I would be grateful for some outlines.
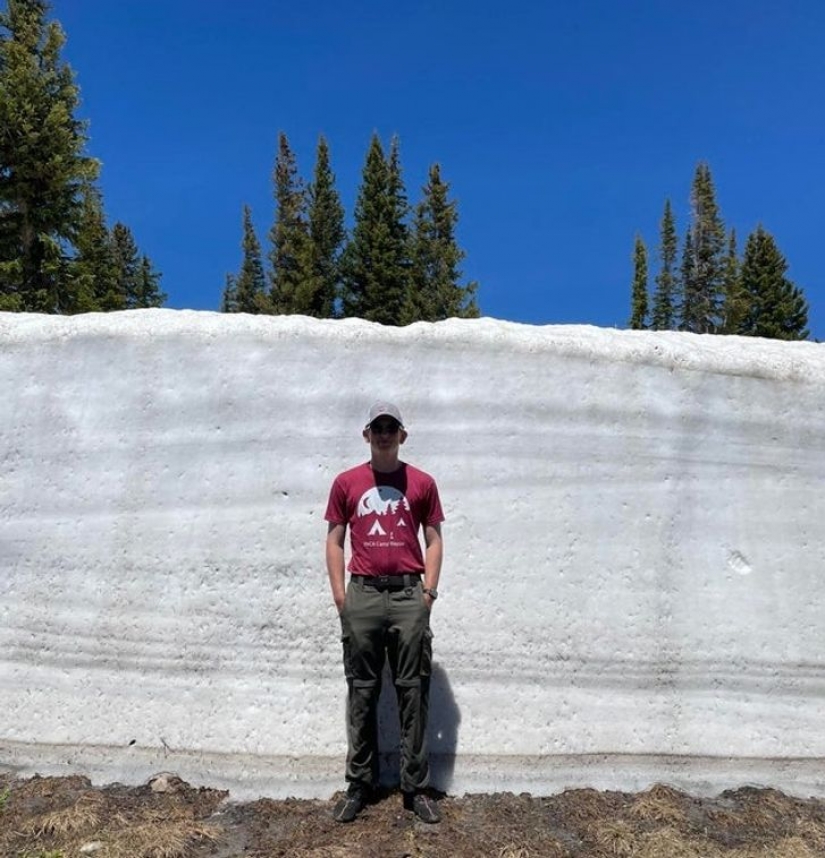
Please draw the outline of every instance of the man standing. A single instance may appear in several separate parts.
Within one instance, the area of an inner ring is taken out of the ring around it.
[[[348,685],[347,710],[348,751],[346,769],[347,793],[334,809],[335,820],[350,823],[364,807],[378,783],[377,707],[385,657],[388,661],[396,692],[400,724],[400,783],[405,807],[428,824],[440,821],[438,807],[425,790],[429,779],[426,739],[431,663],[430,612],[435,601],[442,560],[441,522],[444,518],[435,481],[429,475],[399,460],[399,448],[408,438],[399,409],[390,402],[378,402],[370,410],[363,437],[370,446],[370,461],[340,474],[332,485],[325,517],[328,523],[326,562],[333,599],[341,619],[345,674]],[[345,587],[344,537],[349,526],[351,547],[349,584]],[[418,533],[423,527],[425,550],[423,555]]]

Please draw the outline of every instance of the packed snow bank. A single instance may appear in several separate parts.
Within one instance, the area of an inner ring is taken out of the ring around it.
[[[700,792],[755,781],[802,793],[825,794],[823,540],[825,453],[825,346],[667,333],[622,332],[584,327],[530,327],[486,319],[386,328],[364,322],[255,317],[158,310],[67,318],[0,314],[0,506],[0,764],[22,772],[79,769],[105,779],[139,780],[160,769],[173,769],[189,780],[230,785],[237,795],[326,795],[341,785],[345,749],[339,631],[323,568],[324,508],[332,476],[368,456],[360,433],[370,401],[386,396],[400,403],[410,432],[403,457],[437,476],[445,509],[446,562],[433,621],[436,661],[431,737],[437,784],[454,792],[502,789],[548,792],[572,785],[637,789],[657,780]],[[385,749],[393,749],[392,703],[382,709]]]

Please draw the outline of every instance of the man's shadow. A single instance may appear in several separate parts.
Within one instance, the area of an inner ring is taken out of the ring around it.
[[[442,792],[449,792],[453,779],[459,727],[461,718],[446,672],[439,663],[433,661],[430,684],[428,732],[427,730],[430,765],[430,786]],[[380,762],[380,783],[384,786],[397,786],[399,782],[399,757],[400,737],[395,690],[389,670],[385,664],[378,710],[378,738]]]

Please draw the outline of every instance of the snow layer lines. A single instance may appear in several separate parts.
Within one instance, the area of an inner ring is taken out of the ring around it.
[[[454,792],[500,789],[552,792],[572,785],[637,789],[659,780],[699,792],[756,782],[804,794],[825,794],[821,705],[825,689],[823,482],[825,475],[825,345],[460,319],[393,330],[358,320],[331,321],[152,310],[62,318],[0,313],[0,698],[0,765],[22,772],[84,770],[99,780],[139,780],[162,768],[238,795],[327,795],[342,784],[344,735],[340,634],[323,567],[324,504],[334,474],[368,457],[360,432],[371,400],[397,400],[411,432],[403,457],[437,477],[447,517],[445,569],[433,618],[435,661],[431,739],[436,783]],[[387,780],[392,780],[396,734],[389,694],[380,709]]]

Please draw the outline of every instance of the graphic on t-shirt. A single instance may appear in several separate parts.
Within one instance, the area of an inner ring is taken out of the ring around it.
[[[385,537],[390,541],[381,541],[365,542],[365,547],[402,547],[405,543],[395,541],[394,528],[399,527],[408,528],[402,517],[403,511],[410,512],[410,505],[404,494],[393,486],[379,486],[368,489],[361,497],[357,506],[357,513],[359,517],[374,515],[375,519],[368,532],[368,537]]]
[[[405,510],[410,511],[410,506],[406,497],[397,488],[382,485],[368,489],[362,496],[357,507],[357,513],[359,517],[372,514],[383,516],[389,514],[396,514],[400,504]]]

